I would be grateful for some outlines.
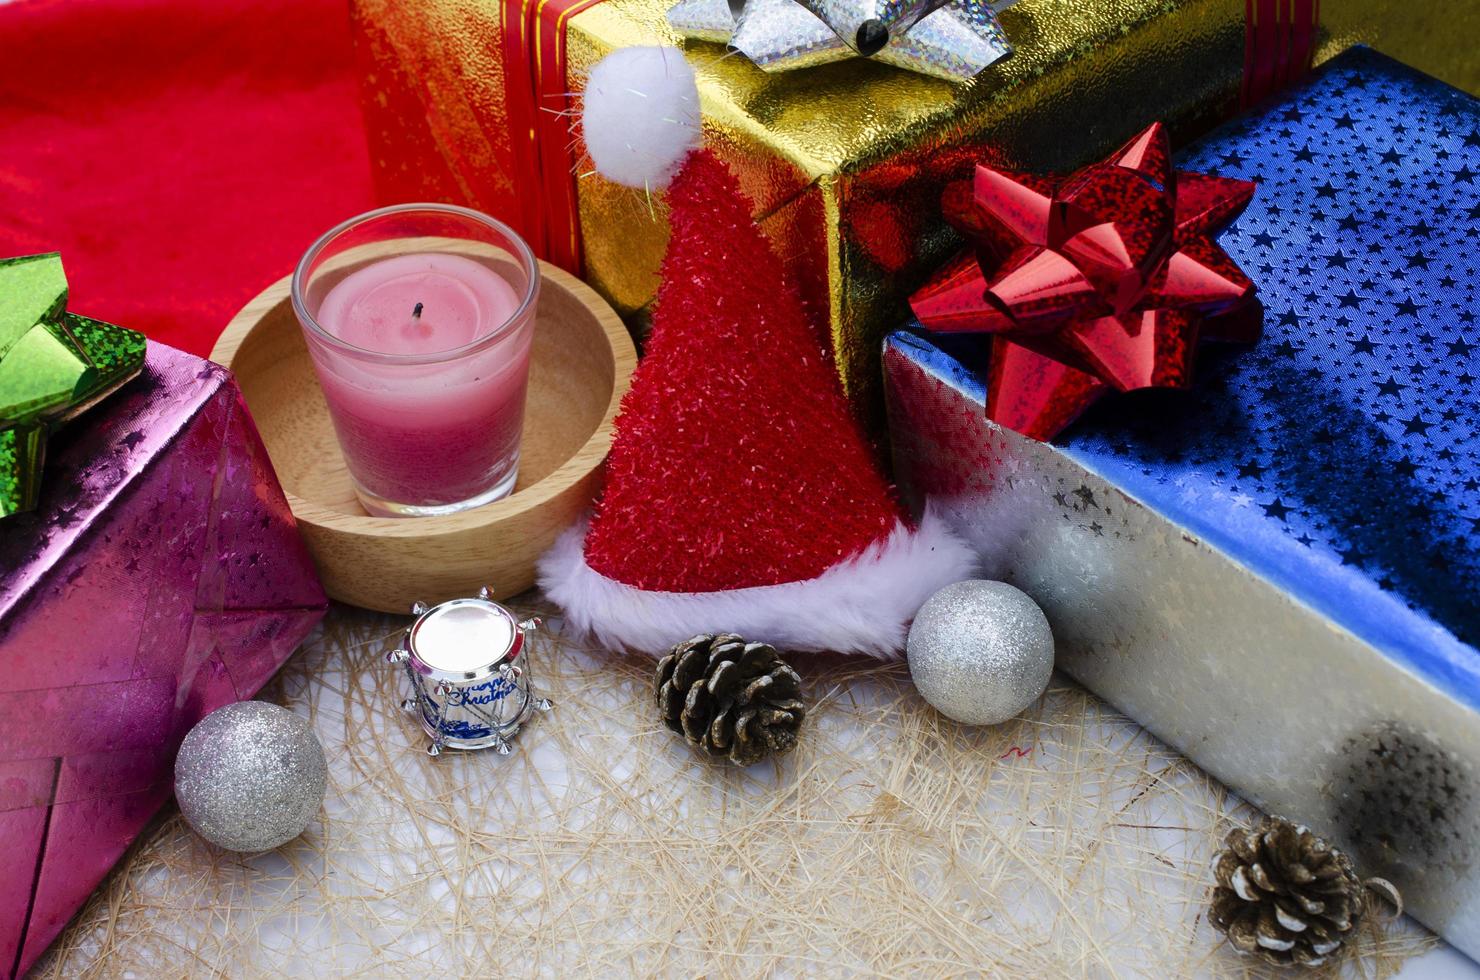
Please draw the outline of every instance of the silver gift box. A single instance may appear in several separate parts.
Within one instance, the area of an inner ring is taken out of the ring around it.
[[[1456,662],[1479,654],[1436,625],[1431,658],[1411,662],[1335,621],[1300,587],[1283,586],[1084,465],[1071,450],[1028,439],[985,420],[982,389],[974,374],[929,342],[901,332],[885,344],[885,374],[896,479],[912,507],[936,507],[981,554],[985,575],[1017,585],[1041,604],[1053,628],[1058,666],[1252,802],[1325,833],[1356,859],[1361,874],[1384,876],[1400,888],[1408,910],[1471,956],[1480,958],[1480,790],[1474,761],[1480,760],[1479,686]]]

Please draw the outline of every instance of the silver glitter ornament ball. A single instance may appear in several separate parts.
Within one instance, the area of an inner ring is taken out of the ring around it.
[[[907,643],[908,664],[913,681],[924,698],[941,713],[961,723],[971,725],[995,725],[1018,715],[1041,695],[1049,683],[1054,661],[1054,644],[1047,618],[1030,597],[1011,585],[995,581],[969,580],[950,585],[936,592],[921,608],[909,631]]]
[[[259,700],[228,704],[210,713],[192,728],[180,747],[175,766],[175,792],[184,818],[201,837],[223,848],[244,853],[274,849],[300,835],[319,810],[325,797],[327,770],[323,748],[308,722],[296,713]]]

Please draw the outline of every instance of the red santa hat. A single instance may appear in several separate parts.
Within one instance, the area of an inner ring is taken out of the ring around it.
[[[659,187],[670,177],[671,230],[650,339],[620,410],[603,493],[590,519],[565,534],[541,561],[540,584],[573,626],[611,647],[658,652],[699,632],[733,632],[789,650],[828,650],[897,656],[917,608],[937,589],[971,575],[975,563],[969,549],[931,512],[914,525],[901,510],[805,316],[787,273],[752,220],[750,204],[723,162],[697,148],[698,106],[691,69],[674,49],[644,48],[617,52],[629,65],[614,73],[610,59],[598,65],[587,88],[584,122],[588,147],[599,170],[636,186]],[[636,103],[647,122],[613,121],[622,111],[603,102],[610,92],[619,104]],[[681,132],[653,139],[652,112]],[[654,147],[622,136],[640,132]]]

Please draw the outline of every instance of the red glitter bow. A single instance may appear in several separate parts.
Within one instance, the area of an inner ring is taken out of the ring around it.
[[[1261,318],[1252,283],[1211,237],[1244,209],[1256,188],[1252,182],[1172,170],[1166,133],[1157,122],[1109,157],[1065,178],[1007,173],[979,164],[974,179],[949,186],[944,199],[946,218],[974,244],[942,270],[910,300],[917,319],[931,331],[987,333],[993,335],[986,415],[995,422],[1036,439],[1049,440],[1110,389],[1124,391],[1148,387],[1188,387],[1198,338],[1251,343],[1259,338]]]

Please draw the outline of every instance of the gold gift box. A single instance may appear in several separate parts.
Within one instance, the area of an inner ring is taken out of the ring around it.
[[[778,253],[791,265],[820,334],[827,338],[846,390],[869,422],[878,422],[878,341],[907,315],[905,299],[959,244],[939,219],[939,189],[983,158],[1014,169],[1067,170],[1108,151],[1155,119],[1169,121],[1175,133],[1200,130],[1236,107],[1245,69],[1246,20],[1276,8],[1285,16],[1309,0],[1025,0],[1000,15],[1016,53],[962,86],[859,60],[769,75],[717,44],[684,44],[697,75],[707,144],[731,164]],[[595,173],[566,125],[591,66],[617,47],[683,43],[663,17],[670,0],[582,0],[549,22],[557,36],[534,37],[525,14],[543,12],[514,0],[351,0],[378,191],[384,201],[445,200],[476,207],[511,223],[551,260],[574,267],[625,315],[638,314],[653,301],[668,230],[661,197],[611,184]],[[1480,26],[1480,6],[1441,4],[1432,13],[1392,0],[1348,0],[1324,3],[1313,55],[1318,62],[1362,41],[1473,92],[1480,78],[1473,41]],[[546,232],[541,195],[521,182],[567,183],[573,167],[572,221]],[[563,54],[565,89],[516,105],[527,75],[557,71]]]

